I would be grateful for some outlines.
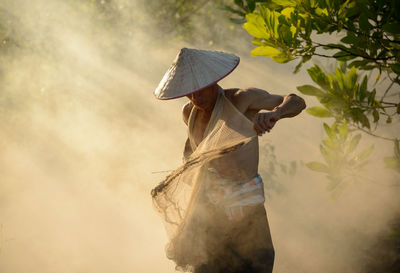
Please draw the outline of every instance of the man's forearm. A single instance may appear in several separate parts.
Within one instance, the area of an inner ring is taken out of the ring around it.
[[[289,117],[293,117],[299,114],[302,110],[306,108],[306,105],[304,100],[300,97],[294,94],[290,94],[286,96],[285,97],[283,101],[279,106],[275,107],[272,111],[278,113],[280,119]]]

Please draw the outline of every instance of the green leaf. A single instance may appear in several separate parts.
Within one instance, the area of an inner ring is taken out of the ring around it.
[[[352,138],[349,145],[348,149],[348,153],[350,153],[355,150],[358,145],[360,140],[361,140],[361,134],[358,134],[353,137]]]
[[[336,141],[336,135],[334,129],[329,127],[326,123],[323,123],[323,126],[325,131],[329,138],[329,139],[333,140],[335,139]],[[331,126],[334,127],[334,126],[335,125]]]
[[[361,102],[362,102],[367,95],[367,89],[368,77],[366,76],[364,76],[363,80],[359,88],[359,98]]]
[[[356,37],[353,32],[349,31],[348,31],[346,36],[340,40],[342,42],[348,44],[357,44],[359,42],[359,38]]]
[[[320,16],[324,15],[327,16],[329,15],[327,10],[326,8],[322,9],[318,7],[318,8],[315,9],[316,14]]]
[[[263,39],[255,38],[252,40],[252,44],[258,46],[263,46],[266,44],[261,40]]]
[[[326,148],[322,145],[320,145],[320,151],[323,156],[325,160],[328,164],[332,161],[332,158],[329,152],[328,151],[329,147],[327,148]]]
[[[362,32],[367,33],[369,33],[371,27],[372,27],[370,23],[368,21],[368,17],[365,13],[361,13],[360,17],[359,18],[359,26]]]
[[[348,8],[348,5],[350,1],[351,0],[346,0],[340,7],[339,11],[338,12],[339,15],[341,15],[343,11],[343,9],[344,11],[347,6]],[[328,2],[329,2],[329,0],[325,1]]]
[[[312,161],[305,164],[308,168],[314,171],[326,173],[329,173],[329,167],[326,165],[322,163],[316,161]]]
[[[357,56],[344,51],[340,51],[336,53],[332,56],[334,57],[339,61],[346,61],[356,58]]]
[[[399,168],[400,170],[400,161],[395,157],[385,157],[384,160],[386,167],[391,168],[396,168],[394,169]]]
[[[247,22],[246,21],[244,18],[229,18],[230,21],[235,24],[241,25]]]
[[[259,46],[251,51],[251,56],[258,56],[273,57],[281,53],[279,50],[270,46]]]
[[[302,67],[303,61],[300,61],[296,66],[294,71],[292,72],[295,74],[299,72],[301,67]]]
[[[314,82],[316,83],[324,89],[329,89],[330,85],[329,86],[329,81],[327,77],[323,71],[318,65],[314,65],[314,66],[306,70]]]
[[[303,55],[302,58],[302,62],[304,63],[308,61],[312,58],[312,55]]]
[[[297,29],[293,24],[290,26],[290,30],[292,34],[292,38],[294,38],[297,31]]]
[[[357,75],[356,68],[354,67],[352,67],[348,73],[347,75],[346,86],[347,89],[350,93],[352,89],[353,90],[358,78],[358,73]],[[350,98],[351,96],[352,98],[353,94],[348,94]]]
[[[297,5],[296,1],[292,0],[272,0],[272,2],[278,5],[286,7],[293,7],[297,6]]]
[[[226,4],[223,8],[223,9],[228,11],[234,14],[236,14],[240,16],[243,16],[244,18],[245,14],[245,13],[241,11],[234,9],[231,7],[227,5]]]
[[[292,7],[288,7],[284,9],[281,12],[281,14],[285,16],[285,17],[289,19],[290,17],[291,19],[291,15],[294,11],[294,8]]]
[[[400,75],[400,64],[391,64],[390,66],[393,72],[397,74],[398,75]]]
[[[329,139],[323,139],[322,142],[324,145],[330,148],[336,148],[336,144],[334,143]]]
[[[257,38],[262,39],[268,40],[271,36],[267,31],[265,27],[265,22],[261,15],[253,13],[249,14],[247,14],[246,17],[247,23],[243,24],[243,28],[251,35]]]
[[[243,0],[234,0],[235,4],[241,7],[242,8],[244,8],[244,5]]]
[[[290,55],[286,55],[282,53],[277,55],[273,57],[272,56],[272,60],[278,63],[284,63],[288,62],[292,60],[292,57]]]
[[[379,118],[379,112],[375,109],[374,108],[373,113],[374,123],[378,122]]]
[[[347,121],[344,119],[343,123],[337,127],[338,129],[340,138],[344,141],[345,141],[348,135],[348,130],[349,132],[348,128]]]
[[[365,114],[361,113],[358,116],[358,120],[359,120],[362,126],[367,128],[370,129],[370,123],[368,118]]]
[[[298,86],[296,87],[298,91],[300,91],[302,94],[307,95],[319,97],[323,97],[325,94],[322,90],[311,85],[301,85],[303,86]]]
[[[357,157],[357,160],[360,161],[365,160],[372,152],[374,148],[374,145],[372,145],[360,153]]]
[[[352,107],[354,108],[350,108],[350,114],[352,119],[356,122],[360,123],[363,127],[370,128],[370,123],[367,116],[364,113],[365,110],[362,109],[357,107]]]
[[[354,66],[355,67],[359,67],[357,68],[363,69],[363,65],[364,66],[370,62],[370,60],[356,60],[352,62],[347,66],[350,68]]]
[[[390,23],[383,25],[382,29],[387,32],[394,34],[400,34],[400,24],[398,23]]]
[[[369,93],[368,98],[368,104],[371,105],[375,100],[376,92],[375,88],[373,91]]]
[[[339,185],[339,182],[335,181],[329,181],[329,182],[326,187],[326,188],[328,191],[332,191],[336,189],[335,188]]]
[[[256,6],[256,4],[255,0],[248,0],[246,1],[247,3],[247,7],[249,11],[249,12],[253,12]]]
[[[347,63],[343,61],[339,62],[339,65],[341,72],[345,74],[347,71]]]
[[[379,73],[376,78],[374,86],[376,85],[380,78],[381,77],[381,73]]]
[[[313,106],[315,107],[311,107],[306,110],[307,113],[313,116],[320,117],[318,118],[323,118],[332,117],[331,113],[325,108],[323,107],[317,106]]]
[[[323,46],[324,49],[329,50],[335,50],[340,49],[345,51],[350,49],[345,46],[340,44],[330,43]]]

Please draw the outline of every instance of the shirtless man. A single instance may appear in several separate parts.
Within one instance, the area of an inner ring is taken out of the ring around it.
[[[255,88],[248,88],[246,89],[229,89],[225,90],[225,95],[239,111],[245,115],[250,120],[254,122],[254,128],[258,135],[262,136],[265,132],[269,132],[273,128],[277,121],[283,118],[293,117],[299,114],[306,106],[304,100],[300,97],[294,94],[290,94],[285,96],[271,94],[263,90]],[[187,126],[190,112],[192,111],[193,106],[196,106],[199,110],[196,116],[194,130],[193,132],[196,143],[200,143],[203,138],[205,129],[211,116],[217,97],[217,83],[211,86],[185,96],[190,100],[183,108],[183,120]],[[188,157],[192,153],[189,141],[187,139],[184,152],[184,157]],[[269,110],[270,112],[259,112],[262,110]]]
[[[304,100],[300,97],[294,94],[283,96],[271,94],[263,90],[254,88],[246,89],[232,89],[224,90],[226,98],[245,116],[254,123],[254,128],[258,135],[260,136],[272,129],[279,119],[297,116],[306,106]],[[194,122],[192,135],[197,145],[201,142],[204,136],[204,132],[211,116],[217,97],[217,84],[211,86],[186,96],[190,100],[183,108],[183,120],[188,126],[188,119],[193,107],[197,107],[198,109]],[[259,271],[254,267],[250,266],[247,268],[232,272],[257,272],[268,273],[272,272],[274,257],[274,250],[272,244],[268,223],[262,223],[261,225],[265,224],[265,236],[250,236],[251,240],[265,240],[270,246],[258,255],[260,260]],[[266,219],[263,206],[259,206],[246,211],[247,214],[258,220]],[[194,273],[203,273],[214,272],[216,265],[205,264],[196,269]],[[184,157],[188,158],[192,152],[189,138],[185,144]],[[241,236],[246,226],[257,223],[256,221],[252,223],[246,224],[246,217],[242,221],[240,231],[236,236]],[[269,110],[269,112],[259,112],[262,110]],[[219,235],[211,235],[211,237],[219,237]],[[251,256],[256,256],[253,250]],[[222,263],[218,259],[216,263]]]
[[[199,185],[196,195],[191,195],[190,217],[179,218],[174,228],[175,232],[169,243],[169,257],[174,260],[179,268],[197,273],[271,273],[273,269],[274,251],[264,204],[264,196],[262,180],[258,173],[258,137],[271,130],[279,119],[297,116],[306,106],[304,100],[295,94],[284,96],[271,94],[266,91],[255,88],[224,90],[216,83],[230,73],[239,63],[239,57],[227,53],[183,48],[161,82],[155,93],[158,99],[171,99],[185,96],[190,100],[183,108],[183,119],[189,129],[184,151],[184,159],[189,160],[191,154],[195,152],[204,139],[213,136],[210,130],[219,130],[216,121],[223,120],[228,131],[252,135],[251,140],[236,151],[225,156],[211,160],[201,169],[204,176],[189,175],[190,180],[199,177],[197,181],[190,181],[189,185]],[[180,185],[177,179],[175,184],[171,183],[161,184],[153,193],[153,198],[168,223],[172,223],[169,215],[180,214],[179,196],[174,195]],[[230,142],[229,136],[219,142]],[[237,131],[245,127],[243,132]],[[206,259],[200,254],[205,253]]]

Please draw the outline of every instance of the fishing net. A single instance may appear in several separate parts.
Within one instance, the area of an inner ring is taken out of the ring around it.
[[[215,187],[215,179],[229,181],[230,186],[240,187],[257,175],[258,157],[258,140],[251,121],[238,111],[225,96],[220,87],[217,100],[202,141],[197,146],[194,142],[191,131],[196,110],[192,110],[188,125],[188,133],[193,152],[183,165],[171,173],[156,187],[151,191],[154,205],[164,221],[169,240],[166,250],[168,258],[172,259],[176,264],[178,269],[185,271],[191,271],[194,267],[206,263],[215,253],[221,239],[211,235],[210,226],[214,229],[219,227],[223,228],[232,224],[224,212],[223,206],[218,206],[218,196],[221,186]]]

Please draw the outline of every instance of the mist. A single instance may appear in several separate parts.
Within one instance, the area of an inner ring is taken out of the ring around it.
[[[221,87],[257,87],[279,95],[297,93],[296,86],[312,83],[304,68],[299,74],[292,74],[295,64],[279,65],[267,59],[249,57],[251,45],[244,33],[225,44],[214,44],[207,40],[194,44],[178,39],[166,40],[160,31],[147,22],[153,17],[142,10],[144,3],[137,1],[113,1],[114,17],[105,25],[99,24],[96,9],[91,9],[78,1],[27,1],[19,0],[0,3],[3,10],[2,22],[17,40],[3,42],[0,69],[0,272],[8,273],[85,272],[175,272],[174,264],[165,257],[164,249],[167,239],[161,219],[152,206],[150,191],[171,171],[181,164],[186,131],[182,118],[181,109],[186,100],[156,101],[153,92],[180,48],[187,46],[229,51],[241,57],[240,65],[232,74],[220,82]],[[388,230],[390,222],[399,210],[398,186],[399,176],[383,166],[382,157],[392,153],[392,145],[364,135],[361,145],[376,144],[371,160],[372,166],[363,173],[362,182],[349,185],[338,199],[333,200],[326,189],[327,179],[300,164],[295,176],[280,176],[279,181],[286,190],[280,193],[268,188],[266,207],[276,254],[274,273],[308,272],[363,272],[368,255],[382,233]],[[323,135],[321,121],[303,112],[295,118],[281,120],[270,133],[260,138],[261,146],[272,143],[280,160],[306,162],[320,159],[319,144]],[[383,127],[382,132],[393,135],[398,128],[398,123],[393,126]],[[309,107],[318,102],[303,96]],[[266,160],[260,160],[260,170],[269,164]],[[221,17],[221,25],[229,27],[229,22]]]

